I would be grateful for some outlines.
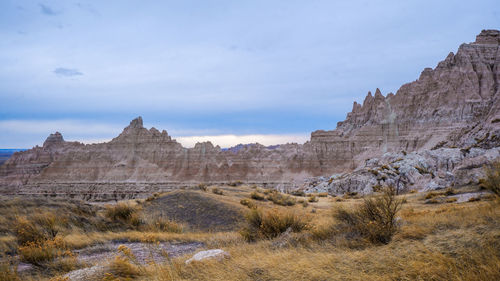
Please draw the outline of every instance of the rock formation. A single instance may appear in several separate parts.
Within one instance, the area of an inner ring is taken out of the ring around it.
[[[0,192],[14,194],[33,193],[104,194],[122,194],[145,193],[204,182],[219,183],[239,180],[247,183],[298,185],[307,177],[327,176],[329,184],[338,180],[329,176],[335,173],[355,171],[352,175],[367,167],[366,163],[375,158],[391,162],[400,154],[421,156],[441,152],[446,154],[450,148],[455,153],[461,149],[487,155],[498,155],[488,151],[500,146],[500,87],[500,32],[496,30],[483,30],[473,43],[461,45],[456,54],[451,53],[433,69],[427,67],[416,81],[403,85],[396,93],[385,96],[377,89],[373,95],[369,92],[362,105],[354,102],[352,112],[332,131],[316,131],[311,134],[311,140],[303,145],[290,144],[268,147],[257,144],[239,146],[233,149],[223,150],[209,142],[197,143],[194,148],[185,148],[170,137],[167,132],[144,128],[140,117],[132,121],[119,136],[107,143],[87,145],[76,142],[66,142],[60,133],[51,134],[42,146],[14,154],[0,169]],[[347,189],[343,187],[329,185],[328,190],[335,192]],[[453,162],[454,167],[472,157],[464,155],[459,162]],[[358,184],[357,189],[364,190],[364,185],[366,181]],[[453,168],[448,167],[441,172],[453,172]],[[311,184],[307,186],[314,189],[317,185]]]

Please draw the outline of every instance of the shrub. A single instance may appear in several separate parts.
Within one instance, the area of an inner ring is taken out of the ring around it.
[[[105,215],[107,218],[114,220],[122,220],[127,222],[131,220],[136,212],[137,211],[134,207],[129,204],[122,202],[120,202],[114,205],[108,205],[106,206]]]
[[[309,203],[306,201],[304,201],[301,203],[304,208],[308,207]]]
[[[296,191],[292,191],[291,194],[291,195],[295,196],[299,196],[303,197],[305,196],[305,192],[301,190],[294,190]]]
[[[248,241],[255,241],[261,239],[271,239],[276,237],[290,228],[294,232],[300,232],[309,228],[306,218],[295,213],[275,210],[264,212],[258,209],[252,209],[246,216],[246,225],[240,232],[244,239]]]
[[[207,192],[208,188],[207,189],[207,184],[203,183],[201,183],[197,185],[197,188],[205,192]]]
[[[251,209],[257,208],[257,205],[255,203],[248,199],[242,199],[241,201],[240,199],[240,204],[241,204]]]
[[[430,174],[430,172],[428,168],[423,166],[416,166],[413,168],[417,169],[418,172],[423,175],[426,174]]]
[[[146,228],[147,230],[152,231],[168,232],[173,233],[182,233],[183,231],[183,226],[180,224],[167,218],[159,216],[155,216],[152,220],[148,221]]]
[[[118,254],[114,259],[110,261],[107,267],[110,272],[106,273],[102,281],[121,280],[131,280],[143,275],[140,265],[137,261],[135,256],[129,248],[121,244],[118,248]]]
[[[212,193],[219,195],[223,195],[224,193],[222,189],[216,188],[212,188]]]
[[[308,202],[312,203],[317,202],[318,202],[318,198],[317,200],[316,196],[311,196],[310,198],[309,196]]]
[[[250,195],[250,196],[252,199],[261,201],[265,199],[265,197],[256,191],[253,191]]]
[[[120,277],[128,279],[135,278],[141,275],[141,271],[137,265],[131,263],[128,258],[120,256],[116,256],[114,260],[112,260],[108,265],[110,273],[106,274],[104,280],[123,280],[115,277]]]
[[[452,198],[447,198],[445,201],[448,203],[452,203],[457,201],[457,198],[455,197],[450,197]]]
[[[426,194],[425,199],[430,199],[440,195],[439,193],[435,192],[430,192]]]
[[[4,260],[0,261],[0,280],[11,281],[21,281],[21,279],[18,274],[17,271],[17,266],[11,266],[10,262],[7,260]]]
[[[482,179],[481,178],[480,185],[481,187],[491,191],[492,192],[498,196],[500,196],[500,161],[496,161],[498,162],[494,162],[491,166],[486,168],[486,177]]]
[[[25,217],[17,217],[17,221],[15,225],[15,230],[16,236],[20,245],[24,245],[28,242],[40,242],[49,239],[54,239],[58,233],[63,227],[66,220],[63,216],[57,216],[52,212],[34,213],[29,219]]]
[[[43,263],[54,259],[60,257],[67,256],[71,256],[71,252],[67,249],[61,237],[57,237],[52,240],[41,241],[35,242],[28,242],[18,248],[21,260],[32,264],[39,265]]]
[[[435,198],[432,198],[428,200],[424,203],[429,204],[439,204],[440,202],[439,200]]]
[[[228,183],[229,186],[235,187],[243,184],[243,182],[239,180],[237,181],[236,181]]]
[[[327,192],[324,192],[316,194],[319,196],[317,197],[327,197],[328,195],[328,193]]]
[[[379,184],[377,184],[373,186],[372,187],[373,192],[380,192],[382,190],[382,186]]]
[[[61,229],[61,225],[64,223],[65,219],[60,216],[58,216],[52,212],[41,212],[43,213],[38,213],[33,215],[31,219],[35,224],[39,226],[49,239],[51,239],[55,238],[57,234]]]
[[[378,243],[387,244],[395,233],[398,227],[396,223],[396,215],[400,209],[402,204],[401,200],[396,198],[395,189],[392,185],[383,190],[383,194],[370,198],[366,198],[361,206],[354,210],[339,209],[334,215],[339,222],[337,226],[338,230],[349,237],[362,237],[373,243]]]
[[[447,196],[454,195],[455,193],[456,192],[452,189],[454,188],[449,187],[444,191],[444,195]]]
[[[18,217],[17,222],[15,226],[15,232],[19,245],[24,245],[30,242],[38,242],[46,240],[48,238],[44,234],[33,222],[29,220],[25,217]]]
[[[274,192],[267,196],[267,200],[271,201],[275,204],[283,206],[292,206],[296,204],[296,199],[292,198],[291,196],[285,195],[281,193],[275,192]]]
[[[472,197],[470,198],[469,198],[468,202],[474,202],[479,201],[482,199],[479,197]]]

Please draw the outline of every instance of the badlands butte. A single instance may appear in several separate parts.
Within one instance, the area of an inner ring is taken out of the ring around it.
[[[403,85],[395,94],[389,93],[385,96],[377,89],[373,95],[370,91],[361,105],[354,101],[352,110],[334,131],[312,131],[310,140],[304,144],[291,143],[268,147],[258,144],[244,145],[225,150],[208,142],[198,143],[192,148],[185,148],[169,136],[166,131],[144,128],[142,118],[133,119],[119,136],[109,142],[87,145],[77,142],[67,142],[60,133],[51,134],[42,146],[16,153],[0,167],[0,193],[6,195],[67,196],[92,200],[105,200],[144,197],[152,193],[204,183],[217,184],[240,182],[281,189],[301,189],[312,192],[320,191],[335,194],[350,192],[370,193],[378,187],[390,184],[397,185],[400,190],[429,190],[469,184],[478,181],[484,174],[483,166],[495,161],[500,155],[500,32],[496,30],[483,30],[472,43],[462,44],[456,53],[451,53],[433,69],[426,67],[416,81]]]

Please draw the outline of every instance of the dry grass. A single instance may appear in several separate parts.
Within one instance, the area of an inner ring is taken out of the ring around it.
[[[365,200],[354,195],[337,202],[336,198],[315,196],[319,201],[305,208],[301,205],[283,206],[266,201],[255,201],[248,199],[254,189],[242,185],[233,190],[223,187],[225,197],[199,191],[200,200],[219,200],[215,207],[222,203],[251,212],[247,227],[251,229],[254,242],[249,243],[236,231],[216,232],[183,230],[169,233],[170,217],[164,217],[165,227],[152,227],[159,208],[164,208],[169,201],[162,201],[165,195],[160,195],[138,207],[137,214],[143,223],[137,228],[132,228],[119,217],[115,222],[105,215],[106,210],[100,207],[93,211],[84,213],[55,211],[66,215],[64,221],[53,224],[51,219],[34,218],[22,210],[13,213],[11,217],[23,217],[29,225],[42,230],[44,239],[50,240],[53,234],[62,241],[60,249],[72,249],[109,241],[132,241],[152,243],[159,241],[186,242],[203,242],[208,249],[221,248],[230,253],[231,258],[220,261],[212,260],[185,265],[184,262],[190,255],[168,260],[164,263],[143,265],[138,264],[122,250],[119,259],[113,258],[107,264],[106,280],[500,280],[500,204],[496,201],[482,201],[450,204],[426,204],[422,200],[423,194],[409,194],[405,197],[395,196],[396,201],[406,198],[407,202],[397,214],[399,229],[387,244],[362,243],[353,249],[352,237],[338,234],[334,226],[343,221],[337,217],[332,216],[332,209],[342,208],[348,211],[358,210],[364,206]],[[61,256],[55,257],[44,266],[50,277],[71,269],[76,262],[62,252]],[[17,240],[15,230],[4,223],[11,220],[7,212],[5,218],[0,218],[0,229],[5,229],[0,244],[7,251]],[[48,280],[48,275],[32,277],[28,276],[18,277],[12,266],[0,264],[0,280]],[[276,246],[285,236],[280,234],[295,226],[296,232],[292,232],[289,239],[300,239],[300,243],[287,243]],[[259,210],[248,210],[239,203],[244,199],[257,205]],[[83,217],[92,221],[85,230],[76,224]],[[112,228],[97,227],[98,222],[117,223]],[[0,207],[10,205],[5,210],[16,210],[13,204],[0,202]],[[40,239],[33,235],[27,241]],[[41,214],[50,209],[44,207]]]
[[[294,232],[300,232],[308,228],[308,225],[306,217],[291,211],[282,211],[274,210],[264,211],[257,209],[252,209],[246,216],[246,220],[247,224],[245,226],[240,232],[246,241],[255,241],[261,239],[269,239],[274,238],[285,232],[290,228]]]
[[[271,192],[266,198],[268,200],[272,202],[277,205],[286,206],[292,206],[296,204],[296,199],[288,195],[280,193],[281,192],[273,191],[275,192]]]
[[[260,201],[265,200],[265,196],[256,191],[253,191],[250,195],[251,198],[255,200],[259,200]]]

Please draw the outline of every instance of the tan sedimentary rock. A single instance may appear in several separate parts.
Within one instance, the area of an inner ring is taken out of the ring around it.
[[[202,182],[217,183],[235,181],[276,185],[300,185],[305,178],[351,171],[365,164],[366,159],[378,157],[385,153],[418,152],[441,147],[449,147],[490,149],[500,146],[500,47],[500,32],[495,30],[483,30],[473,43],[461,45],[456,54],[451,53],[435,69],[425,68],[417,81],[403,85],[395,95],[391,93],[384,97],[378,88],[373,95],[369,92],[362,105],[354,102],[352,112],[332,131],[316,131],[311,134],[311,140],[303,145],[287,144],[271,148],[256,144],[243,146],[233,150],[222,150],[209,142],[199,143],[193,148],[185,148],[170,137],[167,132],[144,128],[140,117],[132,121],[119,136],[107,143],[87,145],[76,142],[66,142],[60,133],[50,134],[43,146],[15,154],[0,169],[0,193],[69,193],[93,195],[103,193],[121,196],[141,192],[146,193]]]
[[[500,96],[500,51],[499,44],[500,32],[496,30],[483,30],[477,37],[475,42],[461,45],[456,54],[451,53],[435,69],[425,68],[418,80],[404,85],[394,95],[390,93],[385,98],[377,88],[374,96],[369,92],[362,105],[355,102],[345,121],[338,123],[336,131],[314,131],[311,136],[311,144],[321,151],[326,165],[347,168],[356,167],[368,158],[387,152],[413,151],[432,148],[436,146],[459,146],[463,147],[478,145],[485,148],[499,146]]]

